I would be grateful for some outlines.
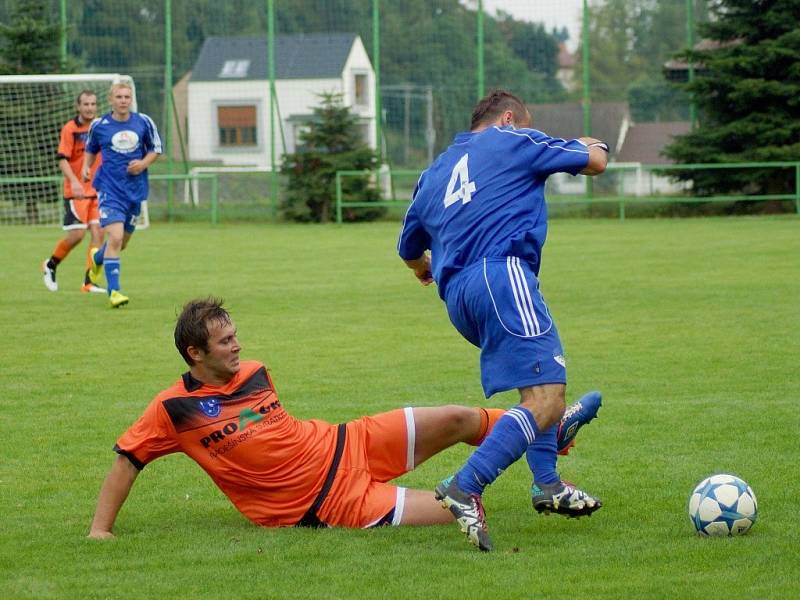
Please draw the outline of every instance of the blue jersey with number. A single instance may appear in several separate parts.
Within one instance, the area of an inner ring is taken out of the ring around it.
[[[148,178],[146,170],[137,175],[132,175],[127,172],[127,166],[133,160],[142,159],[150,152],[162,153],[162,143],[155,124],[150,117],[142,113],[131,112],[127,121],[118,121],[112,118],[111,113],[107,113],[93,122],[90,128],[86,145],[86,151],[95,154],[102,153],[102,164],[98,170],[94,180],[94,186],[97,190],[117,198],[138,202],[146,199],[148,195]]]
[[[575,175],[587,166],[589,154],[586,145],[579,141],[553,138],[537,130],[493,126],[481,131],[459,133],[450,147],[438,157],[419,179],[404,221],[398,244],[398,253],[406,260],[416,259],[426,250],[431,249],[432,271],[442,299],[449,279],[460,270],[486,257],[515,256],[534,264],[537,275],[547,231],[547,211],[544,196],[545,179],[554,172],[567,172]]]

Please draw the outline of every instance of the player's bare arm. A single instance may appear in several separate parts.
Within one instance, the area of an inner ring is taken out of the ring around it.
[[[77,198],[84,198],[84,193],[83,186],[78,178],[73,172],[67,160],[63,158],[58,161],[59,168],[70,183],[72,197]]]
[[[577,139],[582,142],[588,147],[589,153],[589,160],[586,167],[580,173],[584,175],[592,176],[601,174],[605,171],[608,160],[608,145],[597,139],[589,137],[582,137]]]
[[[142,159],[131,160],[127,167],[127,172],[132,175],[138,175],[147,169],[159,156],[159,154],[155,152],[150,152]]]
[[[90,181],[90,171],[93,164],[96,158],[96,155],[87,151],[86,150],[84,157],[84,161],[83,166],[81,170],[81,176],[84,181]]]
[[[433,281],[431,270],[431,265],[430,256],[426,253],[416,259],[410,260],[403,260],[406,264],[413,272],[422,285],[426,286],[430,285]]]
[[[118,513],[125,501],[131,488],[139,473],[138,469],[124,456],[118,455],[100,490],[96,509],[88,537],[94,539],[106,539],[114,537],[112,530]]]

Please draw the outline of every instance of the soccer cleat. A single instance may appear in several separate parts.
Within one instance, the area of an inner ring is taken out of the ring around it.
[[[548,514],[552,512],[572,518],[578,518],[582,516],[589,516],[595,511],[601,508],[602,504],[600,500],[580,490],[570,483],[560,481],[552,484],[533,484],[531,491],[533,508],[539,513]]]
[[[58,290],[58,285],[56,281],[56,270],[49,267],[48,262],[50,261],[46,260],[42,264],[43,280],[44,284],[47,288],[49,290],[54,292]]]
[[[455,476],[451,476],[437,485],[435,491],[435,497],[453,514],[460,527],[462,532],[466,534],[468,541],[483,551],[491,551],[493,546],[489,538],[481,496],[464,492],[458,487]]]
[[[101,279],[102,271],[102,264],[97,264],[95,261],[95,254],[100,248],[90,248],[90,258],[91,266],[87,272],[87,276],[90,283],[96,286],[101,287],[98,285]]]
[[[559,455],[567,455],[572,447],[575,445],[575,438],[581,427],[588,424],[596,417],[602,402],[602,395],[598,391],[593,391],[586,394],[576,402],[567,408],[560,422],[557,437],[557,451]]]
[[[113,308],[118,308],[125,305],[129,302],[129,298],[121,293],[117,290],[113,290],[109,297],[110,306]]]
[[[106,293],[107,291],[106,289],[95,285],[91,283],[85,283],[80,287],[81,292],[88,293]]]

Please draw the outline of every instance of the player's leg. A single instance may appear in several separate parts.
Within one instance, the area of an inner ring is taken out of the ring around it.
[[[81,219],[78,209],[79,205],[74,200],[64,199],[64,215],[63,228],[66,234],[56,245],[49,259],[45,260],[42,265],[43,281],[46,287],[52,291],[57,291],[56,271],[58,266],[67,256],[74,247],[79,244],[85,234],[86,224]]]
[[[99,285],[99,281],[101,269],[96,266],[93,259],[93,254],[103,245],[103,231],[99,222],[99,213],[98,202],[96,198],[92,198],[85,201],[88,205],[88,226],[91,238],[86,258],[86,268],[84,278],[84,283],[81,290],[85,292],[95,292],[102,293],[107,291]]]
[[[127,303],[128,299],[120,291],[121,262],[120,258],[120,254],[122,250],[125,234],[123,221],[115,221],[107,224],[104,228],[104,232],[106,236],[106,241],[103,247],[103,251],[102,262],[107,284],[107,290],[109,297],[109,301],[112,307],[116,308]]]
[[[444,509],[441,502],[436,498],[434,492],[424,490],[410,489],[406,489],[402,515],[399,524],[406,526],[419,526],[432,525],[452,522],[454,518],[453,514],[449,511]]]
[[[437,407],[414,407],[413,413],[415,432],[414,457],[414,468],[432,456],[457,443],[465,443],[478,446],[505,411],[501,409],[491,408],[487,409],[453,405]]]

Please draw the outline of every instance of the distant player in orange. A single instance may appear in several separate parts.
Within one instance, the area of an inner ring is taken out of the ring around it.
[[[91,235],[90,249],[102,245],[103,234],[99,224],[99,214],[97,193],[91,184],[100,161],[96,162],[91,172],[90,181],[81,182],[81,172],[89,126],[96,115],[97,107],[96,95],[90,90],[83,90],[78,96],[76,102],[77,115],[65,124],[61,131],[57,157],[59,167],[64,175],[63,195],[64,199],[64,215],[63,228],[67,233],[57,244],[50,258],[44,261],[42,268],[44,285],[51,291],[57,291],[56,271],[59,263],[63,261],[73,248],[81,242],[88,228]],[[90,278],[91,261],[87,251],[86,269],[81,292],[106,292]]]
[[[300,421],[287,413],[278,398],[271,378],[263,363],[239,360],[240,349],[234,324],[219,300],[211,298],[187,303],[177,321],[174,335],[176,347],[190,368],[174,385],[158,394],[135,423],[118,440],[114,448],[118,455],[101,489],[88,537],[100,539],[113,537],[112,528],[139,472],[154,459],[178,451],[186,454],[202,467],[242,514],[257,525],[269,527],[292,526],[365,528],[382,525],[428,525],[452,521],[451,512],[444,510],[431,491],[408,489],[387,483],[458,441],[478,445],[505,410],[453,406],[399,409],[338,425],[319,420]],[[564,427],[559,441],[564,450],[571,446],[581,423]]]

